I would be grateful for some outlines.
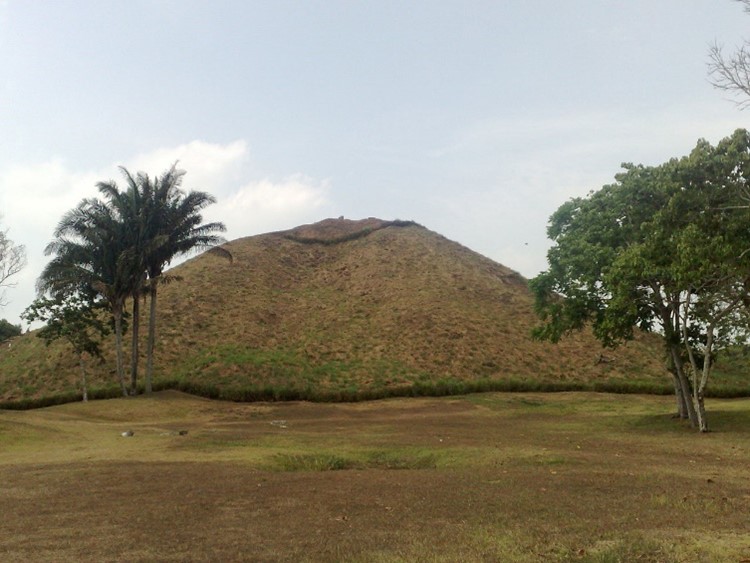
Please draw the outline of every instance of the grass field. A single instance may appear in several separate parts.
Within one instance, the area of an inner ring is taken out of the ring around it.
[[[353,404],[271,403],[239,404],[205,400],[170,391],[155,396],[72,404],[30,411],[0,411],[0,561],[186,561],[588,561],[750,561],[750,399],[709,401],[714,432],[699,436],[668,416],[673,403],[669,397],[583,393],[537,394],[483,394],[441,399],[394,399]]]

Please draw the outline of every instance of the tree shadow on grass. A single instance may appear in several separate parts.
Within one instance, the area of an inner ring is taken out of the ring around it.
[[[695,432],[687,420],[680,420],[673,414],[650,414],[630,418],[627,424],[630,428],[657,433],[681,434]],[[711,410],[709,405],[707,415],[710,432],[733,433],[746,435],[750,434],[750,410],[735,410],[729,409]]]

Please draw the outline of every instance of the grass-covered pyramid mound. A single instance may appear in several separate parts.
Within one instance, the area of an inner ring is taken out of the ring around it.
[[[633,384],[668,385],[658,341],[642,338],[615,351],[604,351],[589,334],[574,335],[557,345],[532,341],[528,334],[536,322],[525,278],[513,271],[410,221],[328,219],[286,231],[239,239],[225,244],[235,257],[233,262],[205,253],[173,269],[170,273],[182,279],[160,289],[155,379],[156,388],[171,386],[227,398],[340,398],[373,397],[406,392],[423,393],[540,386],[550,388],[615,388]],[[0,350],[0,400],[6,401],[75,391],[78,380],[76,359],[61,345],[48,348],[30,333]],[[93,367],[93,386],[116,388],[111,347],[107,345],[106,363]]]

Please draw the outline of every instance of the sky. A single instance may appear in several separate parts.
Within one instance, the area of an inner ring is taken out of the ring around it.
[[[177,161],[186,172],[183,187],[211,192],[219,201],[203,213],[206,221],[224,221],[230,240],[335,217],[413,220],[531,278],[546,268],[546,220],[562,203],[612,182],[623,161],[653,165],[687,154],[701,137],[714,143],[747,125],[750,116],[709,83],[706,72],[708,47],[716,41],[731,51],[750,36],[750,16],[733,0],[345,0],[297,1],[275,0],[0,0],[0,226],[12,240],[26,246],[28,264],[6,291],[0,317],[14,322],[35,297],[34,283],[49,258],[43,251],[62,215],[86,197],[95,197],[97,181],[121,179],[119,166],[157,176]]]

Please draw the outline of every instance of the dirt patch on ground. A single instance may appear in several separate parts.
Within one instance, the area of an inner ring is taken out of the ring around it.
[[[743,529],[748,517],[747,505],[737,489],[720,485],[707,492],[698,480],[633,479],[624,474],[565,472],[553,476],[547,468],[519,468],[478,472],[377,470],[280,473],[255,471],[242,464],[196,463],[97,463],[30,467],[23,474],[13,471],[0,472],[4,484],[0,552],[4,560],[148,561],[152,560],[259,561],[339,561],[374,554],[409,555],[414,545],[430,554],[462,554],[455,541],[465,542],[469,561],[479,555],[472,530],[485,530],[500,537],[509,534],[521,539],[521,548],[537,558],[552,557],[561,545],[585,550],[593,538],[657,529],[702,529],[704,533]],[[712,519],[706,527],[695,512],[680,509],[688,503],[710,505]],[[655,489],[665,498],[653,503]],[[670,489],[680,491],[670,498]]]

